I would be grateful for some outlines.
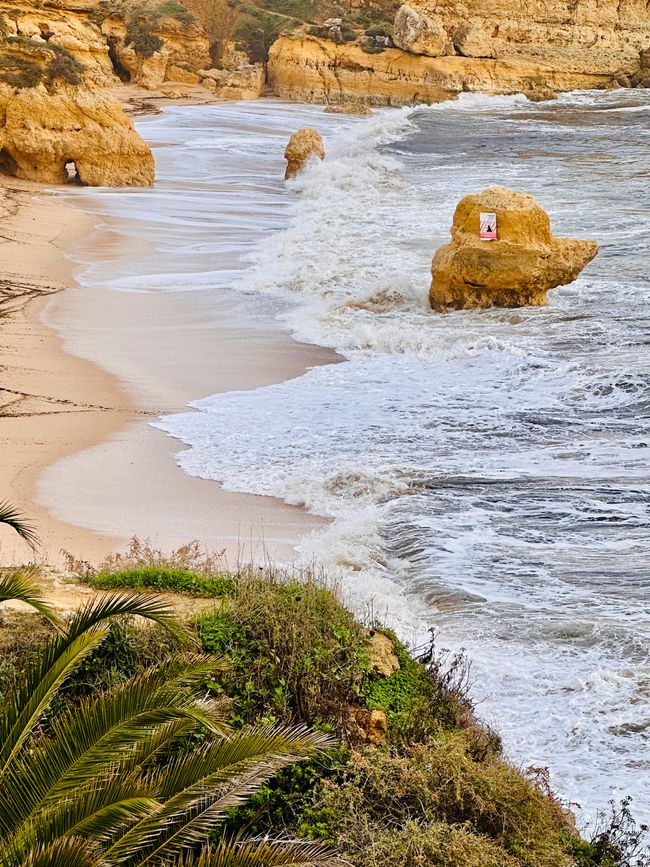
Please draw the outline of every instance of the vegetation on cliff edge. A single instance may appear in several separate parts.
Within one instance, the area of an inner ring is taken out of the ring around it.
[[[293,837],[334,846],[355,867],[475,867],[642,867],[640,832],[619,809],[588,841],[580,837],[570,814],[551,792],[544,771],[521,772],[505,761],[498,737],[478,723],[467,698],[467,670],[462,660],[440,651],[432,644],[419,662],[394,635],[375,624],[361,625],[341,603],[334,592],[312,575],[286,576],[273,571],[250,570],[227,575],[217,562],[199,564],[197,549],[188,547],[170,561],[136,544],[129,557],[114,558],[97,572],[84,566],[84,578],[94,585],[175,591],[188,590],[202,605],[185,623],[209,658],[225,662],[201,681],[201,690],[224,709],[225,721],[237,731],[253,726],[308,726],[336,739],[338,746],[301,764],[287,766],[257,789],[247,803],[233,809],[210,833],[213,846],[238,834]],[[58,710],[69,713],[98,695],[108,695],[177,652],[165,630],[143,627],[127,617],[112,621],[104,642],[89,655],[69,679]],[[10,692],[25,665],[40,655],[51,626],[26,629],[26,615],[19,615],[0,628],[0,693]],[[372,641],[383,634],[392,648],[390,669],[378,670]],[[211,734],[201,726],[185,736],[181,752],[193,756]]]

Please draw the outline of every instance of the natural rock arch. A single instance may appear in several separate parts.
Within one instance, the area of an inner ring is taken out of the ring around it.
[[[68,184],[83,186],[85,185],[79,172],[76,161],[71,158],[64,159],[64,182]]]

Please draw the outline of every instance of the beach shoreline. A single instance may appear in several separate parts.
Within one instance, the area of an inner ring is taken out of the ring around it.
[[[336,361],[335,353],[295,343],[284,331],[260,329],[257,321],[240,322],[241,311],[234,305],[202,324],[184,308],[182,293],[169,293],[144,311],[149,295],[80,287],[74,278],[79,267],[71,258],[79,244],[100,246],[108,240],[96,217],[62,202],[56,194],[34,185],[7,179],[2,184],[5,229],[0,247],[0,261],[11,296],[2,300],[0,423],[2,498],[11,502],[36,525],[41,542],[36,558],[57,567],[65,563],[65,551],[96,564],[112,551],[123,549],[132,535],[147,539],[166,552],[196,539],[209,550],[222,552],[228,564],[266,559],[293,560],[296,540],[324,522],[301,509],[270,498],[229,493],[213,482],[185,475],[172,457],[184,448],[179,442],[150,427],[149,420],[161,414],[185,410],[187,402],[204,394],[266,385],[299,376],[310,366]],[[34,553],[7,528],[0,529],[0,557],[5,565],[34,559]],[[130,241],[113,222],[111,242],[117,250]],[[148,378],[160,362],[160,375]],[[113,354],[101,356],[108,345]]]

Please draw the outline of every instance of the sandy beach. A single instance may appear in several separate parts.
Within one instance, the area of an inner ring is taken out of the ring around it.
[[[189,305],[183,293],[171,293],[151,303],[151,296],[79,288],[74,281],[75,264],[66,257],[79,245],[113,245],[116,256],[130,244],[115,225],[110,232],[95,229],[95,218],[63,205],[58,197],[32,185],[11,181],[2,186],[3,231],[0,259],[3,274],[0,411],[2,497],[16,505],[36,525],[42,543],[37,558],[47,563],[60,564],[65,550],[94,562],[123,547],[134,534],[168,550],[196,538],[210,550],[224,551],[229,562],[269,557],[291,559],[296,538],[318,525],[318,519],[272,498],[226,493],[215,483],[186,476],[173,462],[180,443],[149,427],[149,418],[183,409],[197,395],[262,386],[299,375],[309,366],[334,361],[334,353],[294,343],[285,333],[262,328],[254,316],[243,319],[241,308],[221,296],[198,318],[195,304]],[[0,535],[0,555],[4,563],[23,562],[34,555],[5,528]],[[106,370],[88,359],[100,353]]]

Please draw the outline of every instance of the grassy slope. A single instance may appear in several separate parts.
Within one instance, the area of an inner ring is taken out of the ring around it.
[[[255,796],[250,805],[233,812],[228,831],[287,833],[328,840],[356,867],[559,867],[573,865],[611,867],[629,862],[598,853],[594,845],[581,841],[568,814],[545,788],[543,775],[531,779],[504,761],[498,737],[478,724],[466,699],[466,672],[458,660],[443,659],[432,648],[427,663],[417,662],[389,632],[401,669],[387,678],[371,669],[366,632],[331,592],[309,576],[298,582],[269,572],[226,576],[213,565],[197,569],[196,559],[185,557],[168,564],[139,553],[131,562],[119,561],[85,578],[100,587],[153,587],[215,598],[215,610],[199,614],[192,623],[206,652],[224,656],[228,663],[225,675],[205,688],[229,701],[231,721],[238,726],[262,720],[302,721],[337,734],[341,746],[328,757],[288,769]],[[119,682],[167,653],[166,639],[157,631],[122,622],[113,626],[110,641],[86,664],[68,690],[69,701]],[[25,614],[0,631],[0,692],[41,644],[48,629],[28,627]],[[378,746],[368,743],[364,731],[371,709],[386,713],[388,734]]]

